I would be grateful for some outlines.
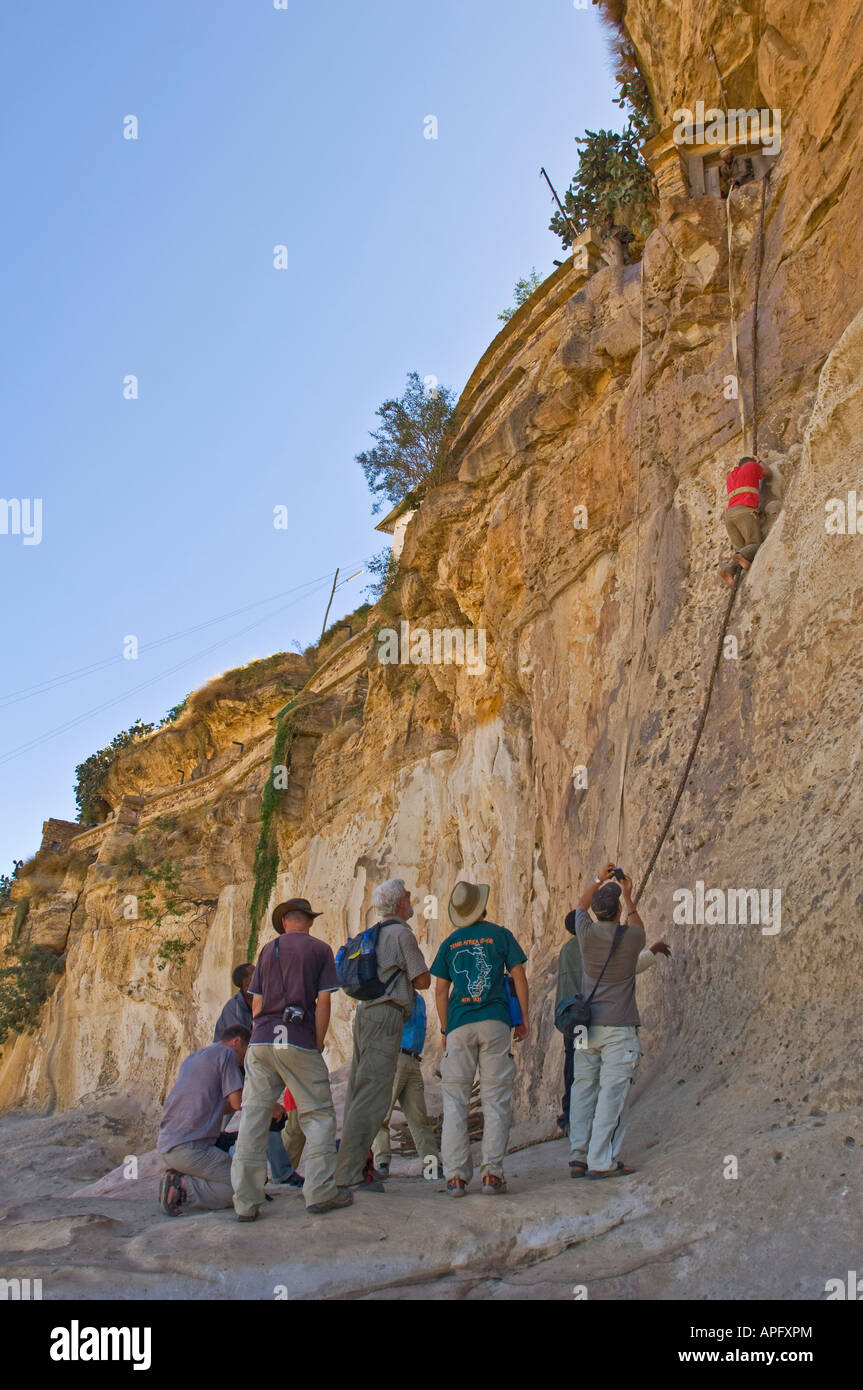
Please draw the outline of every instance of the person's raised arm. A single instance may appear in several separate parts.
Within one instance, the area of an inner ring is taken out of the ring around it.
[[[633,902],[632,895],[632,881],[630,877],[626,876],[622,881],[622,894],[627,916],[627,924],[630,925],[644,927],[644,923]]]
[[[319,1052],[323,1051],[329,1026],[331,1014],[331,992],[324,992],[317,996],[315,1008],[315,1020],[316,1044]]]
[[[611,876],[612,871],[615,866],[612,862],[608,862],[601,870],[599,874],[596,878],[590,881],[578,900],[577,907],[582,910],[589,909],[594,892],[599,884]]]

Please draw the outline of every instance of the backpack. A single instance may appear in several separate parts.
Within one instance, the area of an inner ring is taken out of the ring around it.
[[[386,985],[380,980],[378,972],[377,947],[378,933],[383,926],[397,923],[399,919],[387,919],[348,939],[335,955],[335,967],[340,986],[349,997],[362,1001],[377,999],[386,994],[398,978],[401,970],[397,968]]]
[[[426,1005],[421,995],[416,994],[414,1009],[410,1017],[404,1025],[401,1042],[402,1049],[418,1055],[422,1053],[425,1044],[426,1030]]]
[[[626,924],[619,923],[616,929],[611,948],[598,978],[586,999],[583,991],[571,997],[561,1000],[555,1009],[554,1026],[567,1037],[574,1038],[577,1030],[590,1027],[591,1018],[591,1003],[608,965],[617,948],[626,929]]]

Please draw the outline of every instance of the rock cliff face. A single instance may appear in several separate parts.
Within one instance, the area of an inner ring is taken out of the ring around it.
[[[156,733],[121,759],[102,792],[119,816],[69,843],[95,861],[60,870],[33,902],[20,940],[63,951],[66,967],[35,1032],[5,1046],[0,1073],[2,1105],[71,1108],[120,1091],[139,1100],[149,1134],[181,1053],[208,1040],[234,964],[245,958],[262,789],[270,772],[274,714],[296,693],[288,788],[275,820],[280,872],[271,900],[299,892],[327,909],[319,927],[334,947],[366,918],[375,881],[398,873],[416,894],[419,942],[429,958],[447,932],[446,899],[458,876],[491,884],[490,916],[513,929],[528,952],[535,1027],[520,1054],[516,1112],[523,1137],[554,1133],[563,1052],[551,1021],[562,922],[587,873],[611,856],[641,877],[690,746],[726,600],[716,567],[728,551],[722,521],[725,471],[743,451],[737,402],[726,397],[731,358],[725,206],[718,198],[668,196],[640,266],[601,269],[586,279],[567,264],[512,318],[477,368],[460,402],[454,477],[429,491],[408,527],[395,595],[313,670],[298,660],[236,701],[213,705],[202,745],[203,714],[178,731]],[[729,1115],[849,1112],[861,1104],[859,917],[861,645],[855,619],[863,592],[863,535],[827,532],[825,504],[863,486],[863,270],[854,233],[863,199],[860,108],[863,19],[857,7],[766,2],[736,6],[639,0],[625,14],[664,126],[678,107],[719,100],[711,44],[733,105],[780,108],[784,141],[763,196],[760,182],[734,193],[732,270],[740,324],[741,386],[762,457],[773,467],[766,540],[737,599],[701,746],[673,826],[641,904],[650,940],[664,935],[674,952],[639,983],[646,1059],[640,1086],[663,1136],[700,1133],[702,1161],[722,1164]],[[781,926],[675,924],[675,890],[781,890]],[[485,665],[380,664],[386,628],[466,630],[485,635]],[[140,891],[122,851],[144,844],[148,863],[175,862],[189,912],[156,925],[122,915],[127,896]],[[350,1007],[338,1003],[329,1062],[338,1067],[349,1054]],[[184,964],[157,970],[158,945],[178,936],[191,942]],[[758,257],[757,403],[752,372]],[[178,773],[204,764],[199,776],[177,789]]]

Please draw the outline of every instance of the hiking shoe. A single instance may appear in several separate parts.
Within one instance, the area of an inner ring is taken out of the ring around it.
[[[351,1191],[341,1187],[335,1196],[323,1202],[306,1205],[306,1212],[314,1214],[323,1214],[329,1211],[349,1207],[353,1202],[353,1197]]]
[[[183,1183],[181,1174],[174,1170],[168,1169],[161,1179],[159,1189],[159,1205],[163,1213],[169,1216],[177,1216],[188,1199]]]
[[[447,1180],[446,1187],[447,1193],[454,1197],[462,1197],[466,1195],[467,1183],[461,1178],[456,1177]]]
[[[346,1192],[356,1191],[374,1193],[385,1193],[386,1189],[383,1182],[379,1179],[369,1176],[338,1190]]]
[[[486,1174],[482,1180],[482,1195],[501,1195],[508,1191],[506,1182],[502,1177],[491,1174]]]
[[[245,1223],[254,1222],[258,1217],[258,1209],[256,1208],[252,1213],[246,1214],[238,1214],[236,1218],[238,1222]]]
[[[277,1183],[273,1184],[277,1189],[292,1188],[297,1189],[302,1189],[304,1185],[304,1180],[302,1176],[294,1172],[284,1179]]]
[[[376,1165],[374,1171],[379,1179],[385,1180],[389,1175],[389,1163],[381,1163]]]

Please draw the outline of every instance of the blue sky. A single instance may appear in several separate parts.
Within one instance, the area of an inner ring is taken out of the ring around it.
[[[0,533],[0,589],[5,597],[0,688],[0,870],[37,849],[44,817],[74,818],[74,766],[139,717],[152,720],[220,671],[318,637],[334,568],[348,574],[382,546],[355,453],[367,446],[377,407],[414,369],[460,391],[499,325],[516,280],[534,267],[547,275],[561,245],[546,228],[553,208],[538,171],[544,163],[562,193],[576,165],[574,138],[586,128],[620,126],[606,44],[596,13],[564,0],[293,0],[281,11],[270,0],[6,1],[0,22],[3,187],[0,400],[5,444],[0,496],[42,500],[42,541]],[[361,603],[364,576],[338,591],[333,617]],[[21,698],[18,693],[93,664],[91,673]],[[288,531],[274,529],[274,507],[288,506]],[[141,644],[138,660],[121,659],[129,634]],[[138,400],[123,399],[124,378],[138,377]],[[128,115],[138,117],[138,140],[122,138]],[[273,268],[276,245],[287,246],[287,270]],[[438,139],[423,138],[429,115],[437,117]]]

